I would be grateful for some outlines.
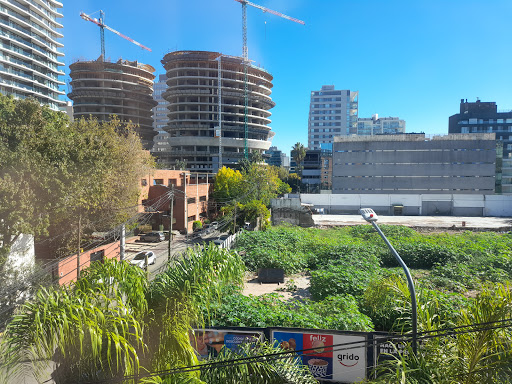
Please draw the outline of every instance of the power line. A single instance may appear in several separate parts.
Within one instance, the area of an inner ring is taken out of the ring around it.
[[[139,379],[147,377],[164,376],[201,370],[253,363],[258,362],[264,362],[269,358],[279,359],[280,358],[289,358],[291,354],[315,351],[318,347],[299,350],[287,351],[242,358],[207,363],[191,366],[152,372],[147,374],[129,375],[122,378],[96,381],[86,382],[91,384],[125,382],[123,381],[134,379]],[[389,341],[409,342],[413,340],[412,335],[399,335],[395,336],[385,336],[379,339],[383,341],[375,340],[366,340],[336,344],[323,346],[324,350],[335,352],[356,349],[391,342]],[[512,327],[512,319],[506,319],[500,321],[469,325],[475,327],[492,323],[502,323],[506,322],[511,323],[492,327],[475,329],[458,332],[456,332],[454,327],[452,332],[436,335],[417,337],[417,340],[424,340],[433,338],[446,337],[452,336],[458,334],[464,334]]]

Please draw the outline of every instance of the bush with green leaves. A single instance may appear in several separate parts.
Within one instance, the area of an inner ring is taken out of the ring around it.
[[[308,367],[302,364],[302,360],[295,354],[290,356],[281,356],[281,358],[276,358],[262,359],[257,357],[267,355],[285,352],[276,344],[272,344],[268,342],[258,341],[260,342],[243,344],[235,350],[223,348],[218,356],[210,360],[204,361],[205,368],[201,370],[201,379],[208,384],[314,384],[318,382],[312,375]],[[233,364],[231,361],[245,359],[245,364]]]
[[[202,229],[203,225],[203,223],[199,220],[197,220],[193,222],[193,229],[194,231],[200,229]]]
[[[340,247],[335,249],[343,252],[333,252],[331,261],[322,269],[311,271],[310,289],[313,299],[318,300],[324,299],[329,296],[341,294],[349,294],[357,297],[361,296],[367,287],[370,281],[374,280],[379,274],[381,270],[377,256],[365,247],[353,247],[348,253],[346,248]]]
[[[210,326],[268,327],[275,326],[308,328],[371,331],[373,327],[370,319],[359,311],[355,298],[349,295],[341,295],[317,302],[309,300],[299,301],[284,301],[281,296],[275,293],[258,296],[245,296],[233,288],[222,293],[222,301],[203,309],[211,314]]]

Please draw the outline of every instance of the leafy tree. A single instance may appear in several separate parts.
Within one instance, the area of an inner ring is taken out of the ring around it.
[[[0,240],[3,244],[0,262],[4,261],[12,243],[20,233],[54,237],[63,234],[63,228],[72,229],[66,236],[59,236],[49,249],[57,256],[67,254],[76,249],[79,221],[84,232],[109,229],[123,221],[135,212],[124,208],[136,205],[139,193],[139,181],[142,172],[153,164],[149,153],[143,150],[140,140],[131,125],[123,127],[117,118],[105,123],[83,119],[70,123],[66,115],[40,106],[35,100],[17,100],[0,94]]]
[[[301,184],[301,179],[298,174],[294,173],[292,173],[286,178],[285,182],[289,185],[290,185],[292,191],[295,192],[300,192]]]
[[[187,167],[187,161],[185,160],[177,160],[173,168],[176,170],[185,170]]]
[[[258,200],[252,200],[244,204],[238,204],[237,212],[239,212],[239,216],[238,223],[241,227],[246,222],[250,222],[254,228],[259,218],[260,221],[261,229],[265,229],[269,224],[270,212],[266,206],[262,202]]]
[[[218,172],[215,178],[213,197],[219,202],[223,202],[232,200],[240,196],[242,188],[243,179],[242,174],[238,171],[230,168],[222,167]]]
[[[305,158],[306,154],[306,149],[302,143],[298,142],[292,147],[292,149],[291,153],[292,157],[296,163],[296,168],[297,172],[302,179],[303,162]]]

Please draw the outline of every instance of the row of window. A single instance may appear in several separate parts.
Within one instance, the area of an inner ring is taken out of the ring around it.
[[[460,125],[471,124],[483,124],[490,123],[488,124],[498,123],[496,124],[505,123],[512,123],[512,118],[502,119],[483,119],[471,118],[468,120],[462,120],[458,121],[459,126]]]
[[[451,151],[455,152],[476,151],[494,151],[494,148],[486,148],[488,149],[480,148],[459,148],[445,149],[433,148],[431,149],[387,149],[365,150],[336,150],[333,152],[340,153],[362,153],[385,152],[451,152]]]

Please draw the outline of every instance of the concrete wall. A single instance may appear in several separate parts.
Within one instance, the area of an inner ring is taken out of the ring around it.
[[[77,279],[77,255],[75,254],[63,259],[62,259],[54,269],[53,273],[55,278],[60,285],[66,285]],[[115,242],[103,245],[80,254],[80,271],[82,271],[89,267],[91,263],[91,255],[99,253],[103,254],[102,259],[110,259],[114,258],[119,260],[120,256],[120,241]]]
[[[496,142],[493,134],[450,135],[426,139],[424,134],[412,135],[388,135],[368,137],[357,137],[337,138],[334,144],[333,193],[362,193],[367,194],[394,193],[401,194],[408,193],[423,194],[430,193],[437,194],[442,193],[451,194],[455,193],[466,194],[493,194],[495,185]]]
[[[305,227],[309,227],[314,225],[310,208],[302,205],[299,198],[283,198],[279,199],[271,199],[271,219],[273,225],[278,225],[284,223]]]
[[[437,215],[460,216],[484,216],[507,217],[512,216],[512,195],[481,195],[437,194],[310,194],[300,194],[301,203],[311,204],[316,208],[324,208],[327,214],[359,214],[359,209],[365,207],[372,207],[379,215],[393,215],[393,205],[403,206],[403,215]]]

